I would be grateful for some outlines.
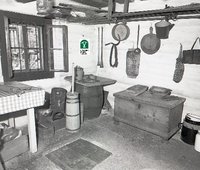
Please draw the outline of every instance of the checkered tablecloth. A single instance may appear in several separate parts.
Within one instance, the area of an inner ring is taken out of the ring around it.
[[[30,86],[21,83],[15,82],[11,82],[7,83],[0,83],[0,115],[21,110],[24,110],[30,108],[38,107],[43,105],[45,100],[45,92],[43,89]]]

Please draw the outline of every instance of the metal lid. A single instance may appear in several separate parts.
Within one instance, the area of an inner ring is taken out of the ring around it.
[[[193,121],[200,122],[200,116],[193,114],[189,113],[186,115],[186,119],[189,119]]]

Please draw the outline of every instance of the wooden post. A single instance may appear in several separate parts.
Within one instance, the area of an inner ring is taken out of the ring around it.
[[[8,121],[8,125],[11,127],[15,127],[15,118],[11,117],[9,117]]]
[[[124,13],[128,13],[129,7],[129,0],[124,0]]]
[[[37,152],[37,139],[36,134],[35,119],[34,108],[29,108],[31,109],[27,109],[28,126],[29,142],[30,151],[33,153]]]
[[[74,93],[74,86],[75,76],[74,73],[75,75],[74,67],[74,63],[72,63],[72,93]]]
[[[115,5],[115,0],[109,0],[108,3],[108,19],[111,20],[112,18],[112,13],[115,12],[115,7],[116,3]]]

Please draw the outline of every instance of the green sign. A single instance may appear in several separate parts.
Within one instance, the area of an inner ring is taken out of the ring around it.
[[[82,40],[80,43],[80,49],[88,49],[89,47],[89,42],[86,40]]]

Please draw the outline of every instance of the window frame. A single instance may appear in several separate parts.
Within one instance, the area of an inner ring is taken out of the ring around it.
[[[32,80],[49,78],[53,78],[54,76],[54,71],[50,71],[48,66],[49,64],[48,59],[49,61],[48,54],[48,50],[47,33],[46,35],[47,29],[47,25],[51,25],[52,21],[49,19],[47,19],[40,17],[29,15],[10,12],[4,11],[0,11],[0,33],[1,45],[0,43],[1,51],[1,58],[2,72],[5,83],[7,81],[21,81]],[[12,71],[11,57],[9,41],[9,32],[8,28],[9,20],[15,21],[21,24],[25,24],[32,25],[42,26],[43,52],[44,70],[40,70],[34,71],[24,72]]]
[[[50,71],[59,72],[67,72],[69,71],[68,56],[68,27],[65,25],[47,25],[47,33],[48,51],[49,61],[48,59],[49,65],[49,69]],[[64,69],[55,69],[54,66],[54,55],[52,55],[53,51],[58,49],[53,47],[53,28],[58,28],[62,29],[63,35],[62,33],[63,41],[63,47],[61,48],[63,51],[63,65]]]

